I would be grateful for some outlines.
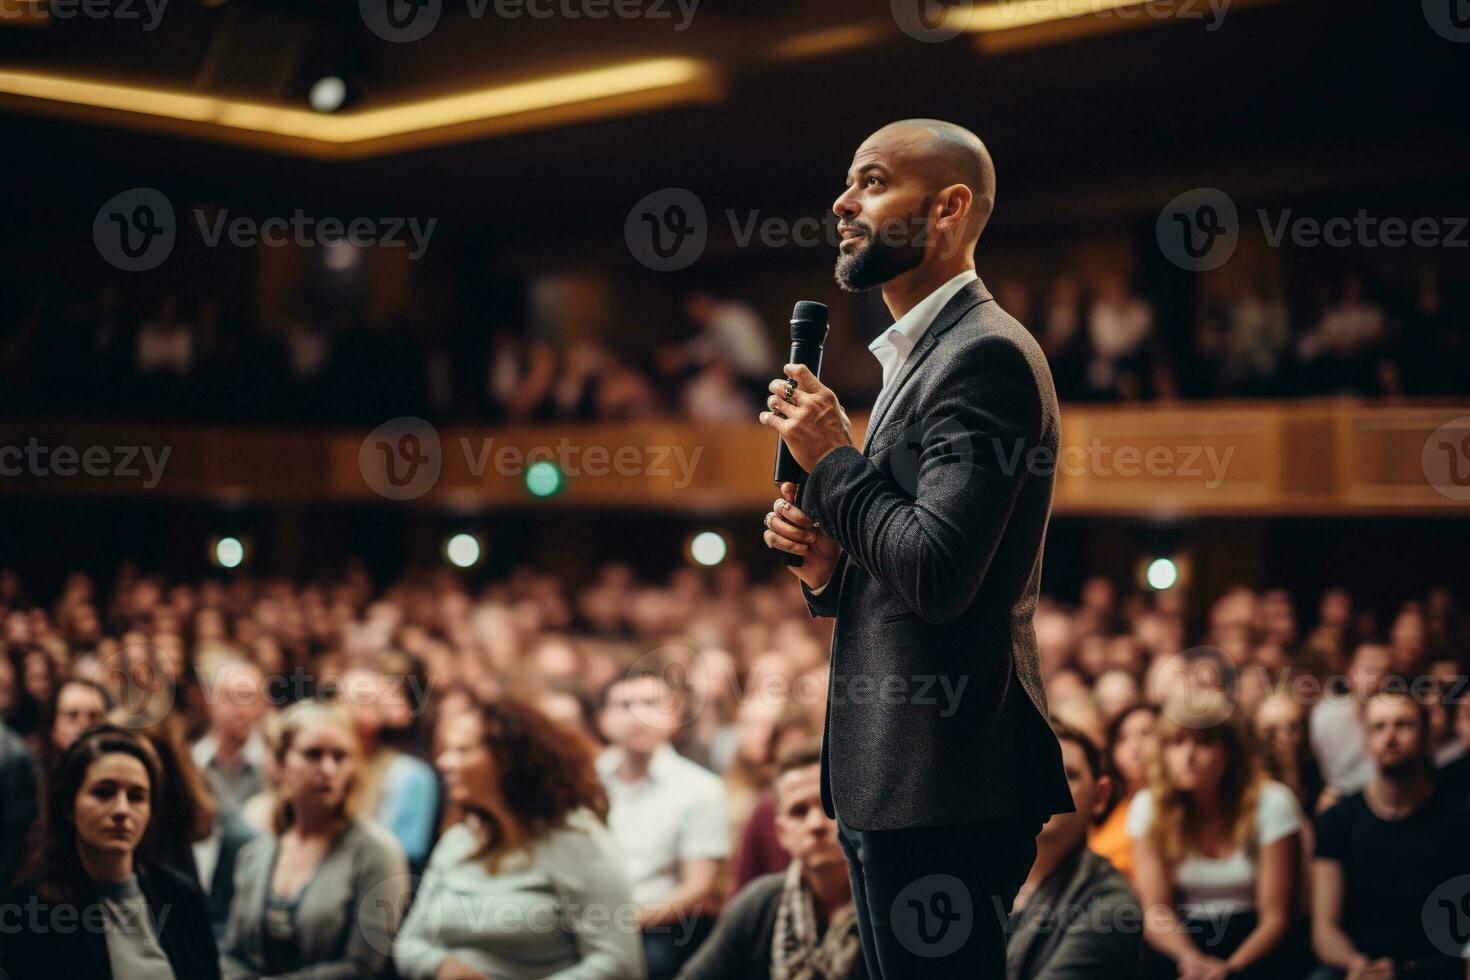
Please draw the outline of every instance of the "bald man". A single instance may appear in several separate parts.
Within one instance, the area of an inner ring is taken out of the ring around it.
[[[945,121],[917,119],[886,125],[858,147],[834,208],[842,237],[835,272],[840,287],[854,292],[879,287],[895,322],[868,345],[882,367],[882,390],[859,450],[836,394],[799,365],[787,365],[759,419],[779,432],[808,476],[800,488],[788,483],[766,519],[765,544],[805,557],[796,574],[813,616],[835,616],[821,796],[849,859],[865,959],[874,978],[1005,976],[1004,921],[1036,855],[1035,833],[1051,814],[1074,811],[1059,747],[1049,724],[1032,622],[1054,481],[1060,414],[1044,355],[1025,328],[999,308],[975,272],[974,248],[995,206],[995,172],[989,153],[974,133]]]

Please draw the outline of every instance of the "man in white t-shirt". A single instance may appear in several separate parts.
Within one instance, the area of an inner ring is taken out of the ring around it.
[[[624,853],[634,901],[639,903],[650,979],[671,978],[694,952],[711,927],[717,909],[719,877],[730,848],[728,803],[723,783],[716,775],[678,754],[668,742],[682,719],[677,696],[662,673],[633,672],[608,683],[601,700],[599,724],[611,744],[599,757],[595,765],[609,796],[609,827]]]

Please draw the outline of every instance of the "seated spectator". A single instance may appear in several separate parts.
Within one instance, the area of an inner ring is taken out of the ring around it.
[[[1144,300],[1130,294],[1126,278],[1115,271],[1104,276],[1088,312],[1087,331],[1091,357],[1086,369],[1086,384],[1093,397],[1105,399],[1135,399],[1141,397],[1145,355],[1154,327],[1152,307]]]
[[[820,741],[791,749],[778,760],[776,833],[792,858],[787,868],[752,879],[729,903],[711,936],[678,975],[680,980],[768,980],[772,978],[806,978],[832,980],[866,977],[849,869],[837,837],[835,821],[825,815],[820,798]]]
[[[38,791],[39,775],[36,762],[22,737],[0,723],[0,894],[12,884],[28,857],[30,833],[38,815]]]
[[[1101,770],[1101,757],[1095,744],[1083,732],[1053,723],[1063,754],[1063,761],[1076,811],[1051,815],[1037,836],[1037,855],[1030,874],[1018,892],[1010,918],[1007,942],[1007,980],[1056,980],[1060,978],[1111,977],[1124,978],[1136,976],[1140,951],[1138,932],[1143,916],[1124,876],[1087,846],[1087,833],[1093,819],[1112,795],[1111,778]]]
[[[1110,863],[1133,885],[1133,843],[1126,826],[1129,804],[1134,796],[1148,786],[1148,762],[1157,747],[1155,728],[1158,712],[1152,705],[1139,705],[1113,719],[1108,729],[1104,770],[1108,775],[1110,799],[1101,819],[1091,830],[1088,844],[1091,849]]]
[[[225,980],[272,977],[373,978],[384,976],[393,937],[409,892],[408,866],[395,839],[371,820],[359,815],[360,751],[350,719],[324,702],[302,701],[283,712],[275,754],[282,775],[272,833],[254,838],[241,849],[235,874],[235,891],[221,952]]]
[[[1338,798],[1361,790],[1372,777],[1372,763],[1366,751],[1361,714],[1363,701],[1380,686],[1390,668],[1390,653],[1387,647],[1376,644],[1362,644],[1355,651],[1349,664],[1346,692],[1326,692],[1309,717],[1309,734],[1312,751],[1319,764],[1322,777],[1329,795],[1321,804],[1328,805]]]
[[[165,713],[171,698],[154,692],[140,711],[134,712],[126,705],[115,707],[108,718],[112,723],[129,727],[148,744],[161,762],[161,777],[154,791],[158,861],[203,882],[193,848],[209,837],[216,826],[217,808],[205,778],[194,763],[185,739],[182,715]]]
[[[256,726],[268,709],[262,673],[258,667],[245,660],[229,659],[201,667],[209,725],[207,733],[194,744],[192,751],[194,762],[206,776],[220,810],[237,815],[248,800],[263,789],[266,745]]]
[[[241,814],[222,811],[217,814],[215,822],[208,836],[194,843],[192,850],[200,884],[208,898],[210,923],[217,942],[223,942],[234,895],[236,870],[239,854],[247,843],[260,834],[261,830],[246,820]]]
[[[1427,743],[1428,721],[1426,706],[1411,697],[1407,680],[1394,678],[1368,698],[1364,711],[1368,748],[1375,774],[1361,792],[1349,795],[1317,818],[1312,945],[1323,965],[1312,980],[1422,977],[1431,980],[1461,980],[1470,974],[1470,964],[1438,947],[1424,924],[1429,896],[1445,881],[1470,873],[1470,807],[1435,784]]]
[[[144,741],[122,728],[106,725],[88,731],[63,754],[49,780],[43,841],[30,878],[10,901],[31,911],[0,942],[0,973],[19,979],[50,976],[96,980],[133,980],[145,977],[166,980],[219,980],[218,953],[208,925],[205,899],[192,879],[150,859],[147,846],[161,778],[159,759]],[[51,921],[81,923],[82,928],[49,928]]]
[[[634,900],[641,906],[640,921],[651,980],[669,980],[690,957],[709,930],[718,904],[718,882],[730,849],[728,805],[720,778],[679,755],[668,742],[682,719],[682,705],[664,675],[649,670],[614,679],[604,689],[600,713],[603,732],[611,744],[597,759],[597,769],[610,801],[609,826],[626,857]]]
[[[495,978],[592,977],[627,980],[644,976],[643,953],[629,917],[633,900],[622,857],[605,823],[609,805],[586,744],[528,705],[508,700],[463,712],[446,721],[438,763],[457,822],[448,829],[435,848],[418,894],[392,949],[397,972],[405,980],[445,980],[449,978]]]
[[[735,852],[732,874],[733,891],[738,891],[755,878],[765,874],[782,871],[790,864],[791,856],[780,842],[777,820],[778,803],[772,786],[767,786],[759,795],[741,832]],[[813,738],[820,738],[820,727],[803,707],[789,704],[770,735],[767,757],[778,760]]]
[[[1291,928],[1299,887],[1302,816],[1291,789],[1266,777],[1229,699],[1214,691],[1196,690],[1166,702],[1157,726],[1159,745],[1150,762],[1150,784],[1131,801],[1126,827],[1135,841],[1136,883],[1145,914],[1146,951],[1144,976],[1148,978],[1273,978],[1300,975],[1304,962]]]
[[[1292,789],[1305,813],[1313,813],[1323,787],[1320,771],[1307,743],[1306,734],[1306,709],[1285,688],[1270,691],[1256,708],[1253,717],[1254,734],[1261,748],[1268,775]]]
[[[1461,693],[1454,704],[1450,723],[1456,742],[1466,750],[1454,756],[1453,760],[1439,769],[1436,775],[1438,781],[1462,800],[1470,800],[1470,690]]]
[[[1350,274],[1343,280],[1341,301],[1325,309],[1318,324],[1302,336],[1298,343],[1298,355],[1307,372],[1309,386],[1319,391],[1368,393],[1376,388],[1374,356],[1386,339],[1385,315],[1381,306],[1365,298],[1362,281]]]
[[[382,738],[390,702],[401,696],[402,675],[392,676],[375,666],[355,668],[343,675],[341,682],[341,698],[354,723],[363,753],[362,803],[364,811],[371,814],[399,840],[412,870],[422,868],[432,846],[438,808],[438,785],[432,768],[421,759],[385,744]]]
[[[49,710],[50,723],[46,738],[41,742],[40,753],[43,773],[49,771],[62,754],[85,731],[105,722],[107,714],[113,707],[112,698],[106,690],[93,682],[67,679],[58,689],[54,704]]]

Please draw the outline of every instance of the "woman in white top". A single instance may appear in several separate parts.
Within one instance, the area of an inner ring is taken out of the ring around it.
[[[1304,938],[1293,930],[1301,864],[1302,815],[1291,789],[1266,777],[1245,726],[1234,717],[1235,705],[1222,695],[1196,689],[1169,700],[1158,720],[1158,746],[1149,763],[1149,786],[1136,794],[1130,805],[1126,829],[1134,841],[1136,888],[1145,911],[1146,977],[1188,980],[1223,980],[1227,977],[1274,977],[1303,975]]]
[[[433,851],[421,888],[392,947],[398,974],[406,980],[635,980],[646,975],[637,913],[623,859],[606,825],[608,799],[594,768],[591,746],[532,707],[509,700],[467,711],[446,721],[438,763],[452,808],[463,819],[448,830]]]

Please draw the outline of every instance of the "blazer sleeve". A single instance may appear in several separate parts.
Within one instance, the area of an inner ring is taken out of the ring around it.
[[[831,578],[822,589],[820,595],[813,592],[805,583],[801,583],[801,591],[812,617],[835,617],[838,607],[837,596],[847,557],[846,552],[840,552],[836,561]]]
[[[825,526],[851,559],[863,567],[907,608],[929,623],[950,622],[965,612],[978,592],[1005,530],[1041,438],[1042,410],[1036,380],[1021,349],[1002,337],[990,337],[963,346],[953,358],[921,420],[910,421],[905,438],[917,445],[916,469],[907,488],[852,446],[832,450],[816,464],[802,488],[799,506]]]

